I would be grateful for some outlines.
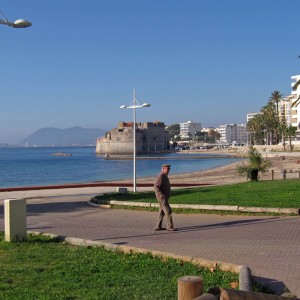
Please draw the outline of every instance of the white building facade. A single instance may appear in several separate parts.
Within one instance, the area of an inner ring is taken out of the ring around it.
[[[287,126],[292,126],[297,128],[297,134],[295,140],[296,141],[300,142],[300,102],[297,106],[292,104],[298,100],[300,96],[300,84],[295,91],[292,90],[290,95],[289,95],[280,101],[279,106],[279,115],[280,119],[285,121]],[[296,75],[291,77],[292,81],[291,85],[292,89],[296,82],[300,80],[300,75]]]
[[[190,137],[194,137],[196,132],[197,132],[201,131],[202,127],[201,128],[201,123],[199,123],[192,121],[185,121],[187,122],[179,123],[180,127],[180,135],[181,139],[189,139]]]
[[[252,113],[248,113],[247,116],[247,123],[250,122],[248,121],[252,119],[259,114],[258,112],[250,112]]]
[[[243,145],[247,143],[247,129],[246,125],[242,124],[227,124],[223,125],[220,125],[216,130],[220,133],[221,137],[220,139],[220,143],[225,144],[241,144]]]

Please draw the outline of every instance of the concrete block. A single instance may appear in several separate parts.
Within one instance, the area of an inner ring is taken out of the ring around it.
[[[112,200],[110,202],[111,205],[119,205],[127,206],[144,207],[150,207],[151,204],[150,203],[140,202],[123,201],[122,201]]]
[[[116,191],[118,193],[127,193],[128,192],[127,188],[123,187],[118,187]]]
[[[291,208],[274,208],[256,207],[244,207],[240,206],[238,209],[238,211],[243,212],[264,213],[272,213],[291,214],[299,214],[300,212],[300,210],[299,209]]]
[[[5,240],[10,242],[19,241],[26,239],[27,223],[26,215],[27,213],[26,203],[26,199],[6,199],[4,202],[5,227]]]

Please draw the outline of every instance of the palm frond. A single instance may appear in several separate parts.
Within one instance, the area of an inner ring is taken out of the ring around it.
[[[300,101],[300,96],[298,96],[298,98],[292,103],[292,107],[297,107],[299,105]]]
[[[293,91],[296,91],[297,89],[300,84],[300,80],[298,80],[293,86]]]

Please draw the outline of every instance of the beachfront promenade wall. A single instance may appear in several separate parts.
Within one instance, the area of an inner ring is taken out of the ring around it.
[[[133,154],[133,128],[125,128],[123,129],[115,128],[109,132],[107,132],[105,136],[97,139],[96,148],[96,153],[101,154]],[[142,152],[143,148],[143,135],[138,129],[136,132],[136,149],[137,153]]]
[[[293,151],[289,151],[289,148],[287,144],[286,149],[286,151],[284,151],[284,148],[282,144],[278,144],[280,145],[253,145],[253,147],[263,154],[274,154],[284,152],[290,154],[292,154],[296,152],[300,151],[300,144],[293,144]],[[222,151],[236,153],[247,153],[249,149],[249,146],[231,146],[231,147],[226,150],[228,151],[226,151],[223,149],[221,149]]]
[[[169,133],[165,131],[165,127],[164,123],[156,121],[158,122],[154,122],[136,123],[136,153],[162,152],[169,148]],[[133,143],[134,139],[133,135],[133,123],[119,122],[118,127],[113,129],[105,134],[105,136],[97,139],[96,148],[96,153],[101,154],[133,154]]]

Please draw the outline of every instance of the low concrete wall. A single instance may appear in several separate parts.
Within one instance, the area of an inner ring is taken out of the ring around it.
[[[233,211],[240,212],[263,213],[270,213],[287,214],[291,214],[300,215],[300,208],[276,208],[254,207],[235,206],[219,205],[200,205],[178,204],[171,204],[171,208],[182,209],[202,210],[219,211]],[[112,200],[102,204],[104,204],[106,207],[111,205],[124,206],[141,207],[150,208],[148,207],[158,208],[160,204],[156,203],[138,202],[126,201],[122,201]],[[89,204],[96,205],[92,202],[89,202]],[[98,205],[101,206],[101,204]]]

